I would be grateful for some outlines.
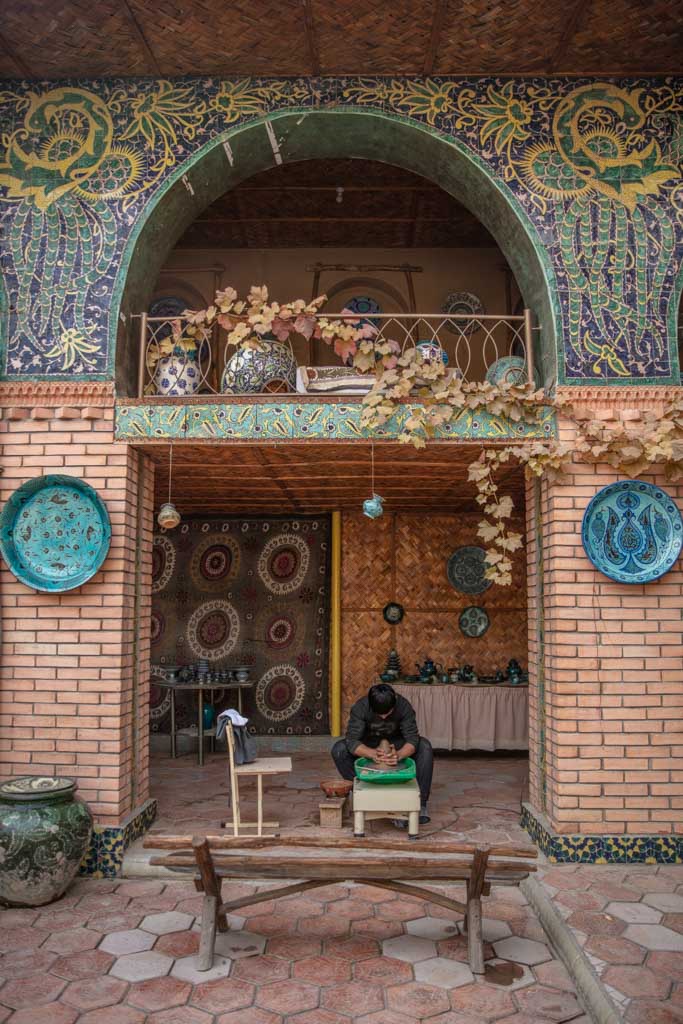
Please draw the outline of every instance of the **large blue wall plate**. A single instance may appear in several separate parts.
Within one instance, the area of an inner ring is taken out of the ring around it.
[[[671,497],[662,489],[638,480],[623,480],[601,489],[590,502],[584,514],[582,525],[582,543],[587,556],[596,568],[609,578],[622,583],[647,583],[659,578],[671,569],[680,555],[683,542],[683,523],[679,509]]]
[[[108,513],[104,504],[92,487],[80,479],[62,475],[47,475],[28,481],[17,489],[7,502],[0,516],[0,551],[8,566],[17,579],[36,590],[50,592],[69,591],[82,585],[98,571],[105,559],[110,546],[111,528]]]

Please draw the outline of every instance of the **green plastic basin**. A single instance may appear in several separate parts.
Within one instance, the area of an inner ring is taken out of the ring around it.
[[[355,771],[357,778],[363,781],[379,784],[393,784],[406,782],[416,778],[416,769],[415,762],[410,756],[399,762],[395,770],[388,772],[363,771],[368,767],[374,767],[374,763],[369,758],[358,758],[355,763]]]

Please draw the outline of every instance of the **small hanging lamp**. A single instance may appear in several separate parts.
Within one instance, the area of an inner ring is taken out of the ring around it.
[[[172,467],[173,446],[171,443],[169,454],[168,498],[168,501],[162,505],[158,514],[157,520],[160,526],[167,530],[173,529],[181,522],[181,517],[179,512],[171,501]]]
[[[383,512],[383,498],[375,493],[374,451],[374,442],[371,446],[371,477],[372,497],[363,501],[363,512],[369,518],[374,520],[382,516]]]

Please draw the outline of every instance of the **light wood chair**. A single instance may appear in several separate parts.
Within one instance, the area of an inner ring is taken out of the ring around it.
[[[253,762],[238,766],[235,763],[234,734],[232,724],[228,718],[226,725],[226,738],[229,761],[233,836],[239,836],[241,829],[257,828],[256,835],[264,836],[263,828],[278,829],[279,823],[275,821],[263,821],[263,776],[292,772],[292,762],[290,757],[270,757],[258,758]],[[257,822],[243,822],[240,813],[239,777],[255,777],[257,781]],[[228,827],[227,821],[222,827]]]

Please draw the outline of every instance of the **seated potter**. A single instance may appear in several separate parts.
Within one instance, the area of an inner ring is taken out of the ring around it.
[[[364,756],[379,765],[394,765],[407,757],[415,759],[417,780],[421,798],[420,824],[428,823],[427,805],[431,787],[433,768],[433,752],[429,740],[419,736],[413,706],[402,696],[397,694],[389,684],[381,683],[371,687],[367,696],[357,701],[352,707],[345,737],[337,741],[332,749],[332,757],[339,772],[344,779],[351,780],[355,778],[355,760]],[[383,739],[394,747],[388,754],[379,748]]]

